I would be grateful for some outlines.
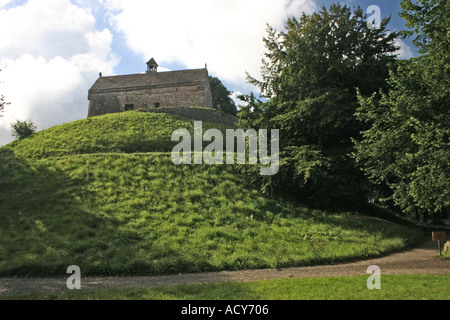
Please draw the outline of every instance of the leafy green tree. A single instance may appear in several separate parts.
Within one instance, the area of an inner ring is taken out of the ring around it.
[[[4,108],[7,103],[6,104],[5,97],[2,95],[0,95],[0,117],[2,117],[1,113],[4,112]]]
[[[349,154],[353,151],[352,138],[358,137],[363,128],[354,115],[358,106],[357,87],[364,95],[369,95],[381,88],[385,88],[390,65],[395,62],[395,52],[398,48],[393,44],[397,34],[386,29],[389,19],[383,19],[380,29],[371,29],[367,27],[366,16],[360,7],[353,9],[339,4],[333,4],[328,8],[322,7],[320,11],[309,15],[304,13],[299,19],[292,17],[287,20],[285,31],[280,32],[268,25],[267,31],[268,35],[264,40],[267,50],[262,69],[262,80],[257,80],[249,75],[249,82],[258,86],[269,102],[257,104],[257,117],[244,110],[248,115],[240,118],[248,125],[253,125],[257,128],[280,128],[280,151],[281,161],[279,174],[262,183],[285,193],[292,193],[298,198],[316,205],[340,206],[345,207],[366,202],[367,181]]]
[[[363,134],[363,139],[356,143],[357,150],[355,157],[362,164],[365,171],[372,181],[381,185],[387,185],[391,191],[384,200],[391,200],[409,215],[415,215],[419,211],[427,216],[428,211],[437,213],[450,206],[450,151],[449,147],[450,119],[448,104],[450,100],[449,65],[449,37],[450,5],[449,1],[433,0],[422,0],[414,2],[406,0],[402,2],[402,15],[405,19],[410,30],[403,32],[404,36],[415,36],[414,43],[419,47],[420,57],[401,62],[396,70],[392,72],[388,81],[390,89],[387,93],[381,92],[369,97],[360,97],[361,106],[356,113],[359,119],[371,126]]]
[[[265,126],[260,123],[263,121],[263,112],[265,104],[261,100],[257,99],[253,92],[248,95],[241,95],[236,98],[246,103],[244,106],[240,106],[240,110],[237,114],[239,121],[240,127],[247,129],[252,128],[261,128]]]
[[[9,104],[11,103],[5,101],[5,97],[4,96],[0,94],[0,117],[2,117],[2,115],[1,113],[5,112],[4,111],[4,107]],[[2,70],[1,68],[0,71]]]
[[[236,116],[237,112],[237,108],[234,102],[230,97],[233,92],[228,91],[220,79],[211,76],[209,77],[211,89],[213,101],[213,107],[226,113],[231,115]]]
[[[36,132],[37,127],[36,126],[32,121],[21,121],[17,120],[15,123],[11,124],[12,133],[13,137],[17,138],[18,139],[23,139],[31,135]]]
[[[415,1],[407,0],[403,0],[401,4],[402,10],[401,15],[406,21],[406,26],[410,29],[402,31],[404,37],[416,36],[413,42],[418,48],[421,54],[433,53],[435,54],[439,52],[444,53],[448,53],[449,45],[449,34],[450,28],[449,24],[450,8],[450,3],[445,0],[419,0]]]

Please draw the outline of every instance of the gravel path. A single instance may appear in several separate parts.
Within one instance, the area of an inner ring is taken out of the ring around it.
[[[184,284],[195,284],[215,282],[227,282],[250,281],[268,279],[316,277],[367,275],[367,268],[372,265],[377,265],[381,270],[381,275],[386,274],[394,275],[403,274],[419,274],[450,275],[450,259],[440,259],[436,257],[438,252],[437,244],[431,241],[426,241],[422,246],[408,251],[393,254],[379,258],[334,265],[276,269],[229,271],[189,274],[134,277],[81,277],[82,290],[100,290],[112,288],[135,288]],[[19,295],[33,293],[43,293],[60,292],[68,290],[66,286],[67,277],[62,278],[0,278],[0,296]]]

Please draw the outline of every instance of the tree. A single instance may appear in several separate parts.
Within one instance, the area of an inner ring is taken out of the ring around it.
[[[31,135],[36,132],[37,127],[36,126],[32,121],[21,121],[17,120],[15,123],[11,124],[12,134],[15,138],[19,139],[23,139]]]
[[[366,21],[367,17],[361,8],[356,8],[353,12],[349,7],[333,4],[328,8],[324,7],[318,12],[309,15],[304,13],[299,19],[292,17],[287,20],[285,31],[280,32],[268,25],[267,31],[268,35],[264,40],[267,50],[266,58],[263,62],[261,82],[248,75],[250,83],[257,85],[269,101],[258,106],[259,117],[250,124],[263,128],[280,128],[280,149],[281,161],[279,174],[272,178],[273,187],[316,205],[345,206],[366,202],[366,180],[353,159],[349,155],[353,149],[352,139],[358,136],[363,127],[354,115],[358,105],[357,88],[364,94],[368,95],[386,86],[385,81],[388,75],[390,65],[394,63],[396,47],[394,41],[397,36],[396,32],[388,33],[386,29],[389,19],[384,19],[379,29],[368,29]]]
[[[226,89],[221,80],[216,77],[209,76],[210,83],[213,101],[213,107],[226,113],[231,115],[236,116],[237,112],[237,108],[234,102],[229,96],[233,93]]]
[[[4,96],[0,94],[0,117],[2,117],[2,115],[1,113],[5,112],[4,111],[4,107],[9,104],[11,103],[5,101],[5,97]],[[0,69],[1,72],[3,70],[1,69]]]
[[[356,143],[357,150],[355,157],[363,166],[365,172],[375,183],[387,185],[391,191],[384,200],[391,200],[409,215],[415,215],[418,210],[427,215],[429,211],[437,213],[450,206],[450,168],[449,129],[450,117],[447,104],[450,100],[449,65],[449,26],[450,2],[438,0],[421,0],[414,3],[409,0],[404,0],[402,4],[401,16],[406,19],[408,27],[413,29],[403,32],[404,37],[415,35],[414,43],[419,47],[420,57],[401,62],[395,72],[391,72],[388,82],[390,89],[387,93],[381,92],[369,97],[360,97],[360,107],[357,114],[358,118],[371,126],[363,134],[363,139]]]
[[[1,113],[5,112],[4,111],[4,108],[7,103],[6,104],[5,97],[2,95],[0,95],[0,117],[2,117]]]
[[[404,37],[416,36],[413,42],[418,48],[421,54],[434,53],[442,52],[443,53],[448,53],[449,45],[449,41],[448,33],[450,29],[448,24],[450,4],[445,0],[418,0],[414,2],[410,0],[403,0],[401,4],[402,10],[401,15],[406,21],[406,25],[410,30],[401,31]]]

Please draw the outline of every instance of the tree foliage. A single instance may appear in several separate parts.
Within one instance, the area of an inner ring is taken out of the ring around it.
[[[234,102],[230,97],[233,92],[228,91],[220,79],[211,76],[209,77],[211,89],[213,101],[213,107],[226,113],[231,115],[236,116],[237,112],[237,108]]]
[[[17,120],[15,123],[11,124],[12,134],[15,138],[20,139],[20,140],[30,136],[34,133],[35,133],[37,128],[35,124],[31,121],[23,121]]]
[[[449,65],[449,41],[448,34],[450,30],[448,25],[450,8],[449,2],[437,0],[421,0],[414,3],[410,0],[402,1],[402,16],[406,19],[409,30],[404,32],[405,37],[415,35],[414,43],[420,47],[421,57],[401,62],[396,70],[392,72],[388,81],[390,89],[387,93],[381,92],[369,97],[360,97],[361,106],[358,110],[358,118],[371,126],[363,134],[363,140],[356,143],[357,149],[356,157],[371,180],[379,184],[385,184],[392,190],[386,199],[391,199],[407,213],[414,213],[418,210],[439,212],[450,205],[450,168],[449,129],[450,117],[447,104],[450,100]]]
[[[2,116],[1,113],[4,112],[4,108],[7,103],[6,104],[5,97],[2,95],[0,95],[0,117]]]
[[[444,53],[449,51],[449,36],[450,28],[449,24],[450,14],[450,3],[445,0],[419,0],[415,1],[407,0],[403,0],[401,4],[402,10],[401,15],[406,21],[406,26],[410,29],[402,31],[403,37],[415,36],[413,43],[419,48],[419,52],[423,54],[440,52]]]
[[[280,32],[268,25],[265,41],[267,52],[262,68],[262,80],[257,80],[249,75],[249,81],[258,86],[269,101],[264,103],[253,100],[250,112],[248,107],[243,109],[240,116],[241,120],[245,125],[260,128],[280,128],[281,161],[279,174],[264,182],[285,193],[292,193],[298,198],[319,205],[347,206],[365,201],[366,180],[349,155],[353,149],[352,139],[358,136],[363,127],[354,115],[358,106],[357,87],[362,94],[369,95],[381,88],[385,88],[390,65],[396,61],[394,53],[397,49],[394,43],[397,34],[386,30],[389,19],[383,19],[380,30],[367,28],[366,16],[361,8],[353,9],[333,3],[329,8],[323,7],[320,11],[309,15],[304,13],[299,19],[292,17],[288,19],[284,31]]]
[[[1,93],[0,95],[0,117],[2,117],[2,113],[4,112],[4,109],[6,105],[11,104],[8,102],[6,102],[5,98]],[[0,71],[2,70],[1,68]]]

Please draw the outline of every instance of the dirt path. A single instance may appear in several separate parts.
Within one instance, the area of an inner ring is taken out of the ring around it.
[[[334,265],[276,269],[229,271],[190,274],[186,274],[140,277],[82,277],[81,282],[82,290],[100,290],[112,288],[135,288],[184,284],[196,284],[214,282],[227,282],[250,281],[266,279],[319,277],[365,275],[368,267],[376,264],[381,270],[381,274],[419,274],[450,275],[450,259],[440,259],[436,257],[438,252],[437,244],[431,241],[426,241],[422,246],[408,251],[392,254],[381,258],[371,259],[356,262]],[[67,277],[62,278],[0,278],[0,296],[17,295],[32,293],[42,293],[61,292],[67,290],[66,283]]]

